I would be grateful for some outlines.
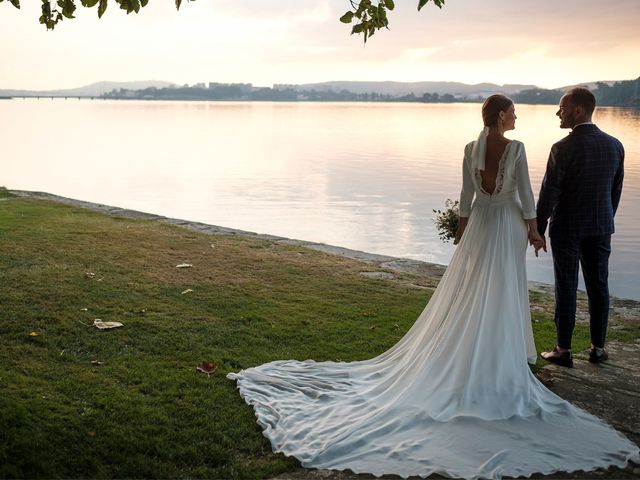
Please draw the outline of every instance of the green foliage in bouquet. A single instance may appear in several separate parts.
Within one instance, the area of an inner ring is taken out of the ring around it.
[[[448,199],[445,202],[445,210],[435,209],[433,211],[436,215],[433,220],[436,226],[440,238],[444,243],[454,239],[458,227],[459,215],[459,201]]]

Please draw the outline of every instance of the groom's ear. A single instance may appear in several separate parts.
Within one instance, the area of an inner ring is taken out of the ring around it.
[[[574,116],[581,119],[589,117],[587,111],[584,106],[583,106],[579,104],[575,104],[574,107]]]

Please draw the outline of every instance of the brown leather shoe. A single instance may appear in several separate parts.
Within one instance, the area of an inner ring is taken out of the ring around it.
[[[562,352],[558,351],[557,345],[551,352],[542,352],[541,357],[545,360],[551,363],[561,366],[569,368],[573,368],[573,359],[571,351],[566,351]]]

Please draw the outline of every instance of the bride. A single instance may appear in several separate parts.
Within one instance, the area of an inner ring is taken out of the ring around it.
[[[356,362],[276,361],[227,375],[236,380],[241,396],[254,408],[257,420],[275,451],[296,457],[304,467],[343,470],[379,475],[390,474],[427,477],[432,474],[468,479],[514,477],[615,466],[624,467],[629,460],[640,461],[638,447],[601,420],[555,395],[540,383],[527,366],[536,359],[529,309],[525,257],[528,240],[538,250],[543,244],[536,227],[536,215],[523,143],[505,138],[503,132],[514,129],[516,117],[513,102],[502,95],[492,95],[483,105],[482,114],[485,127],[478,139],[465,147],[460,212],[459,244],[435,293],[412,327],[397,344],[374,359]]]

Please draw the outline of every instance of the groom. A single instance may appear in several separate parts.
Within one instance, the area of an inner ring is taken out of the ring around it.
[[[624,151],[622,144],[615,138],[601,131],[591,120],[596,103],[594,95],[587,88],[578,87],[568,90],[561,100],[556,114],[560,119],[560,128],[572,128],[569,135],[552,146],[537,205],[537,218],[539,233],[544,237],[548,221],[554,267],[555,287],[555,321],[557,333],[557,346],[550,352],[542,352],[542,358],[552,363],[571,368],[573,364],[571,349],[572,334],[575,324],[578,263],[581,265],[589,302],[591,346],[589,353],[589,362],[599,363],[607,359],[608,355],[604,348],[609,309],[608,262],[611,249],[611,235],[614,231],[614,218],[622,192]]]

